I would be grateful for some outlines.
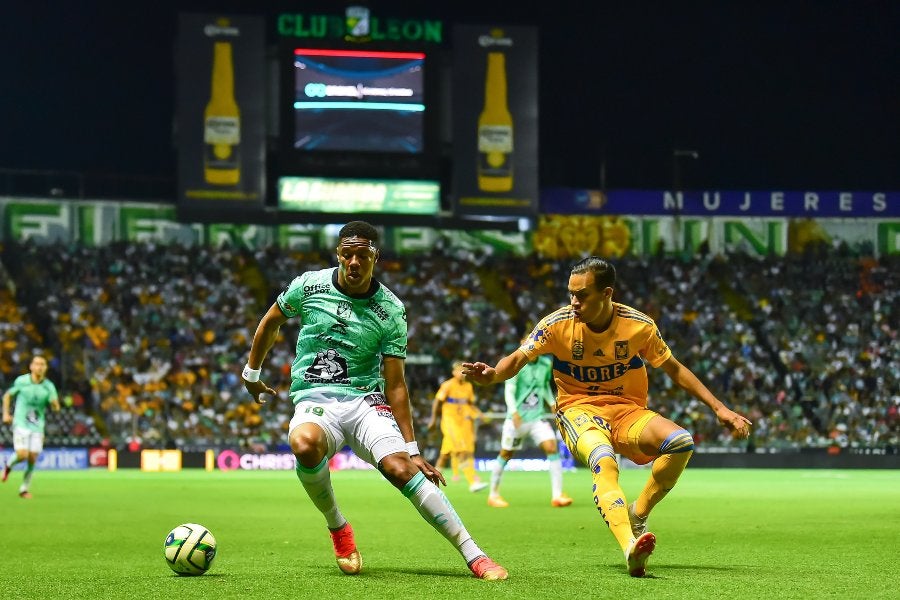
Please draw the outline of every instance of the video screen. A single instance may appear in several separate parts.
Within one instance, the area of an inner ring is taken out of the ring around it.
[[[294,49],[294,93],[293,110],[294,126],[293,147],[300,151],[345,151],[417,154],[423,153],[424,93],[425,54],[416,52],[362,51],[360,50]]]

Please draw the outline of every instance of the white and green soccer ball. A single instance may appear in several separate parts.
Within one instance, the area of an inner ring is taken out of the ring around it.
[[[204,526],[194,523],[185,523],[174,528],[166,537],[164,547],[166,562],[173,571],[180,575],[201,575],[209,569],[216,555],[216,540],[212,533]]]

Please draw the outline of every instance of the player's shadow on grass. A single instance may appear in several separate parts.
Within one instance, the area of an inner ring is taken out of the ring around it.
[[[736,565],[726,566],[702,565],[690,564],[665,564],[667,565],[656,567],[652,565],[648,566],[648,570],[643,579],[666,579],[668,571],[686,571],[709,572],[723,572],[742,571],[751,569],[753,567]],[[610,566],[608,571],[622,573],[624,568],[617,566]]]
[[[758,568],[751,565],[726,565],[722,566],[716,565],[679,564],[678,564],[667,564],[659,568],[663,570],[692,570],[708,572],[718,572],[743,571]],[[653,569],[652,564],[648,569]]]
[[[390,577],[397,574],[420,576],[462,578],[473,578],[472,572],[463,565],[462,568],[410,568],[382,566],[370,569],[366,568],[357,576],[362,577],[369,576],[382,577]]]

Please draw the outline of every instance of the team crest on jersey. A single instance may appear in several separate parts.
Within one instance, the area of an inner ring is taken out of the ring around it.
[[[342,300],[337,304],[336,315],[340,317],[346,318],[352,311],[352,304],[348,301]]]
[[[304,375],[304,380],[311,383],[349,384],[350,380],[348,376],[348,371],[346,359],[333,348],[327,350],[318,352],[313,364],[308,368]]]
[[[572,360],[583,360],[584,350],[584,346],[582,340],[574,340],[571,348],[572,352]]]
[[[625,341],[615,341],[615,360],[622,360],[626,359],[629,355],[629,343],[626,339]]]

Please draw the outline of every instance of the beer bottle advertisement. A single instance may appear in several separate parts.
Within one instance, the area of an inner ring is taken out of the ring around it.
[[[240,182],[240,162],[239,158],[240,140],[240,111],[234,96],[234,84],[232,50],[232,43],[228,41],[215,41],[214,46],[214,54],[211,83],[211,94],[204,113],[204,140],[205,144],[204,167],[204,177],[206,182],[213,185],[234,186]]]
[[[489,52],[487,56],[487,65],[484,98],[484,107],[478,119],[478,189],[487,192],[508,192],[512,191],[513,175],[512,159],[513,155],[513,123],[507,100],[507,91],[505,57],[504,52]]]
[[[180,14],[176,51],[176,119],[175,142],[178,159],[179,212],[197,217],[224,217],[230,209],[243,210],[263,206],[265,191],[265,86],[264,21],[262,17],[234,16],[211,14]]]
[[[537,213],[539,192],[537,143],[538,119],[537,29],[532,27],[473,26],[463,25],[454,28],[452,95],[453,149],[453,196],[455,200],[455,212],[460,215],[509,215],[531,216]]]

